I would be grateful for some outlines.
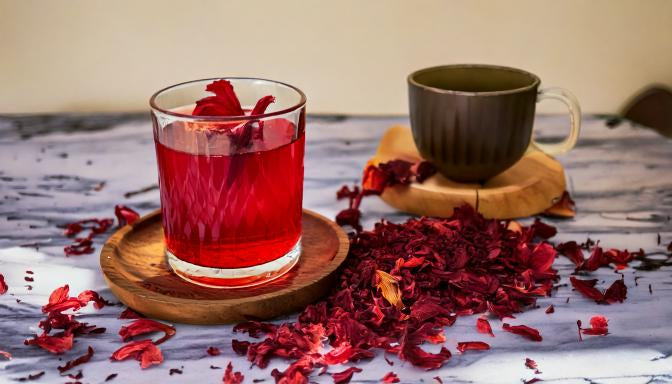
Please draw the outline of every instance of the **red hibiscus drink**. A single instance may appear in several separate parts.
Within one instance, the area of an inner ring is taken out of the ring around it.
[[[226,78],[201,80],[175,85],[157,92],[150,100],[157,157],[163,225],[168,263],[179,276],[197,284],[216,287],[240,287],[260,284],[280,277],[295,265],[300,255],[304,150],[305,140],[305,95],[295,87],[274,81],[246,78]]]

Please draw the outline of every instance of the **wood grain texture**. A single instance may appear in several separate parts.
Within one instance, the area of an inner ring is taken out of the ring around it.
[[[349,246],[348,237],[340,227],[330,220],[312,211],[303,210],[302,254],[296,266],[280,278],[259,286],[235,289],[219,289],[190,284],[176,275],[167,264],[164,252],[163,234],[160,209],[138,220],[134,225],[121,228],[108,239],[101,252],[100,261],[105,279],[114,294],[126,305],[147,316],[173,322],[195,324],[217,324],[237,322],[247,319],[269,319],[297,311],[329,293],[337,269],[346,258]]]
[[[507,170],[484,183],[460,183],[450,180],[438,173],[421,184],[414,183],[408,186],[395,186],[387,188],[381,197],[385,202],[402,211],[422,216],[450,217],[455,207],[467,203],[473,206],[486,217],[504,219],[526,217],[540,213],[551,206],[562,194],[565,189],[564,169],[560,163],[540,151],[529,150],[520,161]],[[393,126],[383,135],[376,153],[370,161],[374,165],[396,159],[401,159],[414,162],[421,159],[413,140],[411,130],[404,126]]]

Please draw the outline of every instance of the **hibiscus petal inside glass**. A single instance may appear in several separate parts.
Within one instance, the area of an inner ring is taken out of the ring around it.
[[[249,78],[228,78],[199,80],[171,86],[156,93],[150,100],[157,157],[164,234],[168,263],[179,276],[197,284],[215,287],[238,287],[256,285],[278,278],[295,266],[301,252],[301,230],[304,150],[305,140],[305,95],[295,87],[275,81]]]

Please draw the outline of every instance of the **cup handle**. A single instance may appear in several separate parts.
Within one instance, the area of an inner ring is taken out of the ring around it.
[[[552,87],[543,89],[538,92],[537,102],[547,99],[561,100],[567,106],[570,118],[570,131],[568,136],[562,142],[547,144],[538,143],[532,139],[531,146],[550,155],[559,155],[570,151],[575,145],[579,135],[581,123],[581,112],[579,104],[574,95],[565,89],[557,87]]]

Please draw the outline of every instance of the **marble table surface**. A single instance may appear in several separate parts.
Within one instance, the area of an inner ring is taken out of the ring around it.
[[[135,361],[111,363],[108,358],[121,344],[117,331],[127,321],[117,319],[121,306],[82,310],[84,321],[108,328],[105,334],[78,338],[74,348],[60,359],[40,349],[22,345],[36,330],[43,305],[54,288],[69,283],[73,292],[92,288],[114,302],[99,269],[98,252],[105,236],[96,238],[96,253],[77,257],[64,257],[63,246],[67,244],[59,224],[90,217],[112,217],[114,204],[125,203],[143,214],[160,207],[157,189],[125,198],[125,193],[153,185],[157,178],[150,122],[146,114],[125,115],[47,116],[0,117],[0,270],[9,285],[9,293],[0,296],[0,350],[10,351],[14,358],[8,361],[0,357],[0,382],[8,382],[44,370],[39,382],[67,382],[55,369],[65,361],[84,353],[90,344],[96,350],[92,361],[82,366],[84,383],[102,383],[111,372],[119,374],[112,383],[222,382],[223,369],[210,369],[210,365],[225,367],[229,361],[246,376],[246,383],[258,378],[272,384],[271,369],[287,367],[287,362],[274,360],[266,370],[255,368],[231,351],[232,327],[176,325],[177,335],[161,346],[166,360],[162,365],[142,371]],[[479,334],[474,330],[475,317],[460,317],[453,327],[446,329],[447,346],[455,355],[441,370],[424,372],[395,359],[391,367],[380,357],[357,365],[365,370],[355,375],[352,382],[378,382],[387,371],[395,371],[402,383],[421,382],[432,383],[437,375],[446,383],[516,383],[536,377],[555,383],[672,383],[672,261],[665,248],[672,240],[672,141],[628,123],[610,124],[603,118],[586,116],[577,149],[559,159],[566,168],[568,187],[577,204],[578,214],[573,220],[549,220],[560,229],[555,241],[595,239],[603,246],[645,250],[648,262],[636,262],[623,271],[629,295],[624,304],[596,305],[565,285],[573,268],[564,257],[555,262],[563,279],[552,297],[538,300],[540,307],[521,313],[513,322],[538,328],[545,339],[538,344],[501,331],[500,321],[491,321],[497,337]],[[363,166],[385,129],[392,124],[409,123],[406,117],[317,117],[308,118],[304,206],[332,218],[344,203],[335,201],[335,192],[341,184],[357,182]],[[371,227],[381,216],[397,222],[407,218],[375,197],[363,201],[364,227]],[[610,319],[608,336],[578,339],[576,324],[600,313]],[[540,136],[550,138],[563,135],[568,124],[565,117],[541,116],[535,121]],[[459,354],[454,350],[456,341],[483,340],[491,344],[491,351]],[[607,267],[592,274],[601,280],[613,281],[617,275]],[[523,365],[526,357],[536,360],[542,373],[537,375]],[[212,358],[205,353],[209,346],[219,347],[223,354]],[[25,270],[34,270],[34,282],[24,282]],[[312,378],[318,382],[330,383],[331,379],[326,375]],[[555,314],[545,314],[543,308],[554,303]],[[181,368],[182,374],[169,375],[170,368]],[[343,367],[331,367],[330,372],[339,372]]]

